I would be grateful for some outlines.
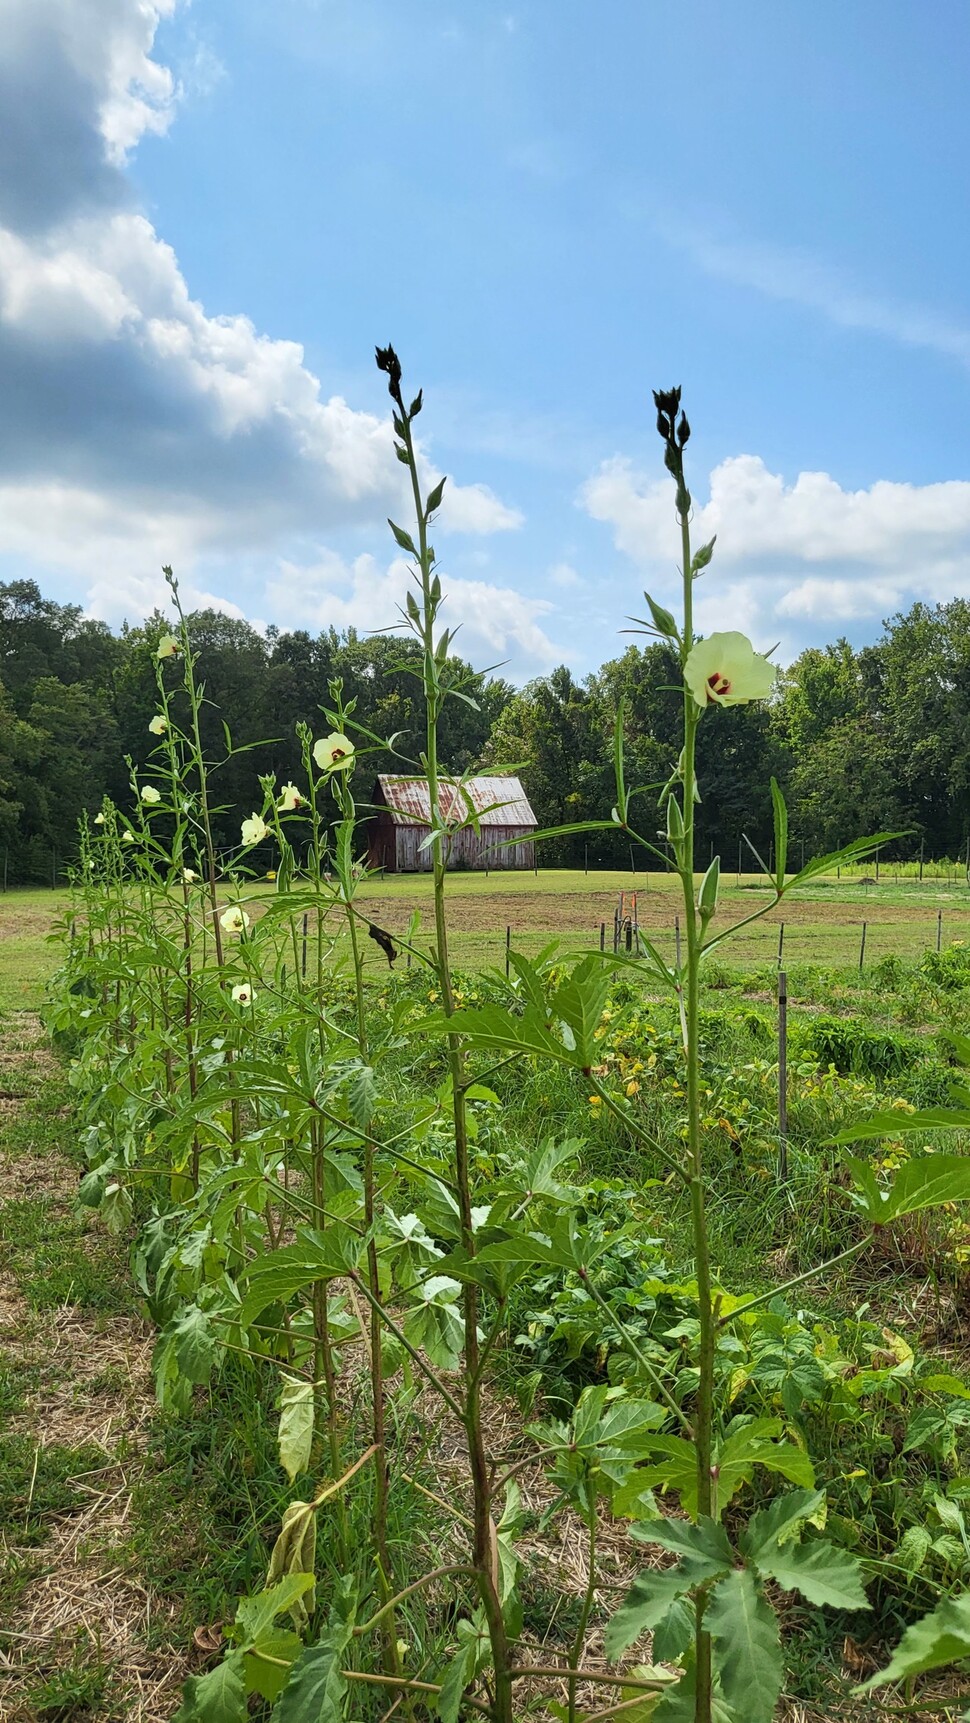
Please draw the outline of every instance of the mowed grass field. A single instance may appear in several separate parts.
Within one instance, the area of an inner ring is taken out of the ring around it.
[[[865,968],[892,953],[911,961],[941,942],[970,941],[970,891],[961,875],[920,882],[884,870],[877,884],[871,876],[833,877],[798,890],[720,950],[719,957],[732,966],[777,962],[780,940],[784,962],[855,966],[859,962],[863,927],[866,923]],[[531,956],[555,938],[568,953],[598,946],[602,924],[608,948],[612,946],[614,913],[621,893],[636,891],[638,924],[666,955],[674,956],[680,887],[671,875],[542,869],[537,873],[453,874],[449,886],[453,955],[458,966],[473,970],[504,966],[507,928],[513,947]],[[0,1009],[38,1006],[60,957],[53,930],[72,909],[69,890],[13,890],[0,897]],[[363,884],[357,901],[361,912],[393,934],[403,934],[414,911],[422,917],[415,943],[423,946],[431,938],[431,879],[427,876],[401,875]],[[751,913],[768,896],[756,876],[729,874],[723,884],[715,930]],[[246,900],[254,914],[273,888],[259,881],[237,889],[228,881],[219,891],[224,902]],[[376,945],[366,942],[368,966],[378,974],[387,962]],[[332,921],[340,951],[345,939]]]

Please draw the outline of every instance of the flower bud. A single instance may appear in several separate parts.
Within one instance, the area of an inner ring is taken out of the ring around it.
[[[675,422],[679,408],[682,388],[678,387],[667,391],[653,391],[653,398],[659,413],[666,414],[672,423]]]
[[[698,905],[703,925],[708,923],[716,911],[718,899],[720,868],[720,858],[715,856],[703,878],[698,896]]]
[[[400,361],[390,343],[385,349],[376,348],[376,362],[379,370],[389,375],[388,389],[393,399],[403,406],[400,388],[402,369]]]

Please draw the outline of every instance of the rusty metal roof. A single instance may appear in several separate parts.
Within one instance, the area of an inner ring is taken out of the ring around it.
[[[466,779],[460,791],[457,780],[446,778],[439,781],[441,810],[446,820],[457,821],[466,818],[469,798],[479,815],[481,825],[488,827],[501,826],[536,828],[538,823],[518,777],[480,776]],[[385,803],[395,824],[430,826],[431,818],[427,779],[418,777],[402,777],[380,774],[375,801]]]

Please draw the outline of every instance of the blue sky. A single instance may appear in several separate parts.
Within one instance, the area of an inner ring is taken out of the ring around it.
[[[698,535],[718,534],[718,554],[699,591],[701,627],[739,626],[784,657],[843,632],[861,643],[896,609],[970,593],[970,242],[966,229],[970,143],[965,87],[970,28],[957,10],[890,3],[850,9],[827,0],[662,6],[649,0],[420,1],[302,0],[8,0],[0,24],[0,90],[9,119],[0,157],[0,567],[112,621],[137,620],[163,595],[159,564],[174,561],[191,599],[286,628],[391,624],[406,578],[383,521],[405,511],[372,346],[392,340],[427,402],[421,425],[428,472],[454,476],[436,545],[468,655],[524,679],[565,660],[581,675],[621,649],[625,614],[641,610],[643,584],[669,603],[675,595],[676,530],[649,403],[651,388],[681,382],[694,433],[689,450]]]

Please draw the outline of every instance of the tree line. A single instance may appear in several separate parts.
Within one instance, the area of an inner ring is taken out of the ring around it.
[[[894,849],[899,856],[959,857],[970,840],[970,602],[955,599],[932,607],[920,603],[888,620],[878,642],[855,650],[846,639],[805,652],[781,675],[772,701],[712,711],[705,726],[702,800],[697,810],[699,857],[714,849],[728,861],[746,838],[766,854],[771,832],[770,778],[776,776],[787,795],[792,836],[812,852],[827,851],[870,831],[906,832]],[[130,802],[130,771],[143,772],[156,742],[147,725],[157,709],[154,646],[169,624],[158,614],[117,634],[72,606],[46,600],[33,580],[0,582],[0,865],[9,884],[49,883],[63,876],[77,851],[77,818],[95,813],[105,793],[123,807]],[[203,738],[209,757],[219,763],[215,841],[228,852],[239,844],[239,821],[259,804],[258,775],[300,780],[299,722],[320,733],[332,678],[357,702],[353,719],[376,737],[398,739],[367,754],[367,772],[420,772],[421,709],[417,643],[394,635],[268,630],[262,635],[245,622],[205,609],[189,619],[206,695]],[[679,667],[666,644],[658,642],[629,648],[580,681],[564,666],[518,690],[500,677],[479,678],[462,660],[451,660],[467,698],[448,702],[441,741],[441,761],[457,773],[481,762],[518,769],[541,827],[609,819],[614,797],[613,734],[618,710],[623,712],[628,786],[661,785],[676,767],[681,701]],[[626,866],[630,853],[619,831],[551,840],[542,851],[546,865]],[[370,789],[362,772],[358,792],[365,801]]]

